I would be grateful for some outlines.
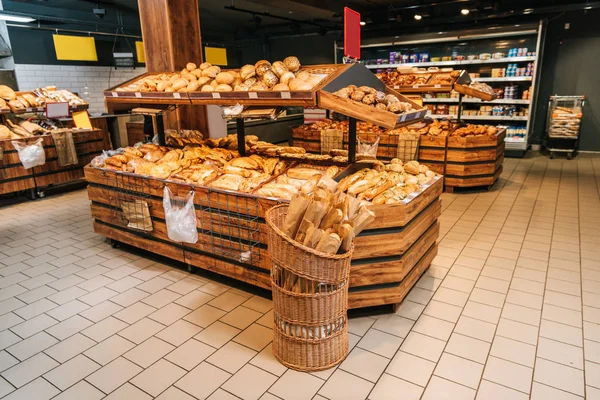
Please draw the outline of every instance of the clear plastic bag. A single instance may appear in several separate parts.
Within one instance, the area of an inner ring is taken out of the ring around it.
[[[195,243],[198,241],[197,223],[194,205],[194,193],[192,190],[184,199],[173,196],[169,188],[165,185],[163,199],[163,205],[167,229],[167,234],[169,239],[176,242]]]
[[[109,156],[109,155],[106,151],[102,151],[102,154],[97,156],[90,162],[90,166],[93,167],[99,168],[104,167],[105,163],[105,161]]]
[[[11,141],[18,153],[19,158],[25,169],[28,169],[37,166],[45,164],[46,159],[44,149],[42,143],[44,138],[39,138],[35,143],[31,144],[25,144],[18,141]]]
[[[371,143],[364,141],[360,141],[362,140],[357,136],[357,160],[375,160],[377,157],[378,146],[380,139],[379,135],[375,141],[375,142]]]

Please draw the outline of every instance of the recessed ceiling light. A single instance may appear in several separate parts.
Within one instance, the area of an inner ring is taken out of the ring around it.
[[[470,12],[470,10],[468,9],[462,9],[461,12],[462,15],[468,15]]]
[[[588,10],[593,8],[590,6],[586,6],[588,7],[584,7],[584,10]]]
[[[533,9],[531,8],[527,8],[529,9],[525,9],[523,13],[525,14],[529,14],[533,12]]]
[[[363,26],[367,25],[366,24],[366,22],[364,21],[360,21],[360,25]]]
[[[20,22],[25,23],[32,22],[36,20],[35,18],[27,17],[16,16],[4,14],[0,14],[0,20],[3,20],[13,22]]]
[[[419,14],[415,14],[414,17],[415,21],[416,19],[417,21],[422,19],[422,16]]]

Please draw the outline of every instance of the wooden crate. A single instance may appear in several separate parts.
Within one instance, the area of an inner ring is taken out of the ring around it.
[[[447,136],[438,136],[420,135],[418,162],[428,166],[433,171],[444,176],[445,172],[446,156]]]
[[[85,173],[89,182],[88,195],[92,203],[95,231],[110,238],[205,269],[264,288],[269,288],[270,263],[268,253],[264,212],[273,205],[284,202],[242,194],[225,194],[207,188],[150,178],[140,178],[147,182],[145,190],[150,196],[146,198],[154,225],[154,232],[144,232],[127,228],[120,219],[114,219],[114,198],[118,191],[117,172],[95,168],[85,167]],[[377,216],[369,229],[357,236],[351,270],[349,304],[351,308],[400,303],[410,288],[431,262],[437,251],[436,241],[439,231],[438,218],[441,212],[440,196],[443,182],[439,178],[421,192],[401,204],[370,206]],[[257,244],[252,249],[252,264],[217,255],[201,244],[184,244],[171,242],[166,235],[162,205],[162,191],[166,184],[176,194],[183,196],[192,188],[195,192],[195,203],[200,241],[207,239],[208,229],[215,235],[226,234],[232,235],[232,242],[237,243],[239,239]],[[240,226],[240,229],[227,229],[206,223],[206,207],[216,214],[216,220]],[[251,201],[256,206],[240,210],[233,203]],[[250,222],[256,228],[251,231],[245,229]],[[217,210],[238,212],[219,214]]]
[[[468,187],[487,186],[488,188],[495,183],[501,173],[504,157],[505,141],[505,130],[503,129],[493,136],[477,135],[479,136],[453,137],[449,137],[448,142],[445,183],[447,191],[452,192],[454,187]]]

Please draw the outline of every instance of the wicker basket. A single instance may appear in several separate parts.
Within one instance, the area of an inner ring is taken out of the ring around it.
[[[276,358],[284,365],[300,371],[315,371],[327,369],[339,363],[346,357],[348,350],[347,314],[348,294],[348,281],[352,249],[343,255],[334,255],[318,252],[294,241],[285,235],[281,229],[287,216],[288,205],[280,205],[267,210],[268,238],[269,254],[272,260],[271,283],[273,296],[275,327],[274,331],[273,352]],[[294,284],[289,285],[289,279],[293,280]],[[292,285],[295,290],[289,290]]]
[[[299,276],[322,283],[338,284],[347,280],[349,275],[351,257],[353,249],[344,254],[334,255],[323,253],[302,245],[289,238],[281,229],[284,223],[287,213],[288,205],[279,205],[268,210],[266,214],[266,221],[268,225],[268,243],[269,255],[273,263]]]
[[[347,322],[337,333],[325,339],[305,339],[289,336],[276,326],[274,328],[273,351],[275,357],[284,365],[292,369],[305,372],[316,371],[328,369],[338,364],[344,359],[348,352],[348,331]]]

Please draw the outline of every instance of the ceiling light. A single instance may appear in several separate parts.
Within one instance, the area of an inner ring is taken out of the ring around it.
[[[468,9],[462,9],[461,12],[462,15],[468,15],[470,12],[470,10]]]
[[[584,7],[584,10],[588,10],[593,8],[590,6],[586,6],[588,7]]]
[[[419,14],[415,14],[414,17],[414,19],[418,21],[422,19],[422,16]]]
[[[32,22],[36,20],[35,18],[29,17],[16,16],[4,14],[0,14],[0,20],[3,20],[12,22],[16,22],[27,23]]]
[[[533,9],[531,8],[527,8],[529,9],[525,9],[523,13],[525,14],[529,14],[533,12]]]
[[[364,21],[360,21],[360,25],[363,26],[367,25],[366,24],[366,22]]]

